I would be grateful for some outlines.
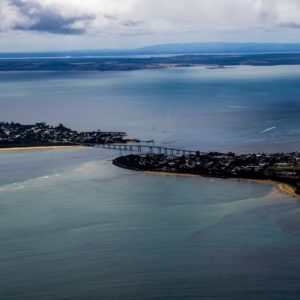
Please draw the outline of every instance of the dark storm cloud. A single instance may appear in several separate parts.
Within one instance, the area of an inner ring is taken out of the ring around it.
[[[21,30],[28,30],[58,34],[82,34],[86,32],[86,29],[82,27],[78,28],[72,28],[75,22],[90,20],[94,18],[91,16],[65,18],[55,13],[51,12],[46,14],[41,13],[36,16],[36,20],[33,24],[27,25],[17,25],[12,29]]]
[[[91,15],[84,14],[80,16],[67,17],[62,15],[57,11],[50,8],[46,9],[37,2],[35,1],[24,2],[20,0],[10,0],[9,3],[19,11],[23,16],[27,17],[29,21],[21,24],[17,24],[11,29],[53,33],[54,34],[72,34],[76,35],[85,33],[86,29],[84,25],[78,26],[74,26],[80,22],[84,23],[95,19],[95,16]]]

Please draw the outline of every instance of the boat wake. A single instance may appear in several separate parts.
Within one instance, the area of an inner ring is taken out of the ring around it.
[[[277,128],[274,126],[263,130],[260,132],[259,133],[261,134],[269,132],[274,130]]]

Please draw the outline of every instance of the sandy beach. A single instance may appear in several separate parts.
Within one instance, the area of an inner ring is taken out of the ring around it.
[[[300,195],[296,193],[295,188],[294,188],[288,184],[270,180],[256,179],[233,178],[227,178],[230,180],[245,181],[249,181],[258,183],[269,184],[275,186],[278,191],[289,195],[300,200]],[[144,171],[144,174],[156,175],[167,176],[186,176],[191,177],[200,176],[202,175],[190,174],[183,174],[167,172],[151,171]]]
[[[266,179],[267,180],[259,179],[245,179],[241,178],[243,179],[237,179],[235,180],[241,181],[245,181],[245,180],[254,182],[266,184],[270,184],[275,186],[279,192],[282,192],[300,200],[300,195],[296,193],[295,188],[290,185],[289,184],[275,181]]]
[[[0,151],[15,151],[34,150],[51,149],[75,149],[85,147],[83,146],[37,146],[35,147],[20,147],[4,148],[0,148]]]
[[[271,184],[276,186],[278,191],[282,192],[300,200],[300,195],[296,193],[295,188],[294,188],[288,184],[284,183],[282,183],[270,180],[256,179],[233,178],[228,178],[231,179],[241,181],[248,181],[266,184]],[[47,146],[25,147],[20,147],[4,148],[0,148],[0,151],[21,151],[40,150],[71,149],[76,149],[86,147],[84,146],[78,145],[80,146]],[[167,176],[178,176],[191,177],[200,176],[202,175],[183,173],[162,172],[156,171],[144,171],[144,174],[154,175]]]
[[[279,191],[286,193],[293,197],[298,198],[300,201],[300,195],[296,193],[294,188],[291,186],[287,184],[281,183],[277,183],[277,187]]]

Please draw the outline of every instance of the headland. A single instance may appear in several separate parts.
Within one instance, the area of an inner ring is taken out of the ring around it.
[[[141,171],[153,174],[169,174],[189,176],[194,175],[226,179],[249,180],[267,183],[276,183],[280,191],[283,191],[293,196],[300,196],[300,153],[296,152],[291,153],[259,154],[241,154],[212,152],[204,153],[196,152],[196,154],[182,155],[175,156],[163,154],[133,154],[119,157],[113,160],[113,164],[120,167],[137,171]]]
[[[15,149],[29,149],[60,148],[84,146],[91,146],[97,144],[128,143],[133,141],[135,142],[139,142],[139,140],[133,139],[126,139],[126,132],[113,132],[115,131],[108,132],[99,130],[95,131],[89,131],[79,132],[66,127],[62,124],[55,126],[51,126],[43,122],[32,124],[23,124],[12,122],[0,122],[0,149],[10,150]]]

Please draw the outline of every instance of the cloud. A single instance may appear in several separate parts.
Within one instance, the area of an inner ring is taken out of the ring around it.
[[[126,20],[122,22],[122,26],[123,25],[127,27],[132,27],[130,28],[135,27],[136,27],[144,23],[143,21],[127,20]]]
[[[105,19],[112,20],[117,20],[118,18],[116,16],[108,14],[104,14],[103,16]]]
[[[5,32],[12,31],[45,32],[54,34],[73,35],[83,34],[104,35],[125,35],[171,34],[190,33],[210,31],[221,32],[241,30],[264,29],[269,30],[284,27],[298,29],[300,25],[300,0],[294,0],[86,0],[0,0],[0,31]]]
[[[12,29],[19,30],[25,30],[42,32],[46,32],[56,34],[85,34],[86,30],[85,26],[81,25],[95,18],[93,16],[69,17],[64,17],[52,11],[44,12],[43,11],[36,13],[32,14],[33,20],[35,20],[24,24],[16,24]]]
[[[30,31],[45,32],[55,34],[69,34],[76,35],[85,33],[88,23],[96,18],[94,15],[85,13],[77,14],[65,15],[63,10],[58,9],[58,7],[47,5],[42,5],[42,1],[30,0],[5,0],[0,8],[4,12],[0,16],[4,21],[5,25],[0,27],[3,30],[9,30],[13,31],[15,30]]]
[[[284,0],[286,1],[273,0],[265,1],[261,0],[256,2],[259,9],[260,22],[261,20],[264,25],[271,27],[277,26],[279,27],[284,26],[282,27],[300,28],[300,13],[299,15],[300,7],[300,1],[296,0]]]
[[[300,24],[298,23],[294,24],[296,23],[287,23],[283,24],[283,27],[293,28],[296,29],[300,29]]]
[[[283,26],[296,25],[300,25],[300,0],[171,0],[150,0],[152,1],[141,0],[136,3],[136,11],[143,12],[142,18],[146,20],[151,28],[156,31],[163,30],[176,32],[192,30],[193,31],[211,30],[220,31],[225,31],[246,29],[259,28],[274,28]]]

